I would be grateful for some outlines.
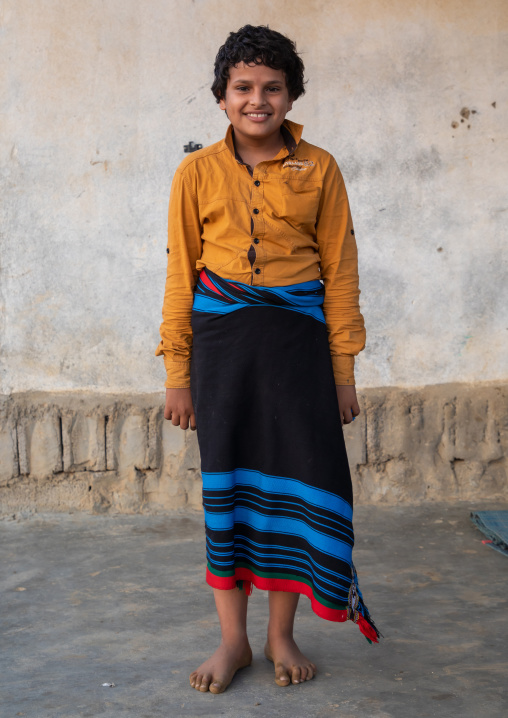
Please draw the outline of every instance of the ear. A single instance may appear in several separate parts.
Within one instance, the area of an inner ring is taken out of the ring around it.
[[[290,98],[288,101],[288,107],[287,111],[289,112],[292,108],[293,104],[293,100]]]
[[[219,102],[219,106],[221,110],[226,110],[226,107],[225,98],[221,98]]]

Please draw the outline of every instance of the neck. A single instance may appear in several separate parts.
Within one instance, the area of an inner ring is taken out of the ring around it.
[[[277,155],[280,150],[284,145],[284,140],[280,128],[274,133],[268,137],[260,138],[254,138],[246,136],[236,130],[234,132],[234,141],[236,150],[241,157],[248,156],[261,156],[265,159],[271,159]]]

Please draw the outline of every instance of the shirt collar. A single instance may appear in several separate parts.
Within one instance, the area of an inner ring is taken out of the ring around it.
[[[303,129],[303,125],[285,119],[281,126],[281,130],[287,151],[287,155],[291,155],[296,149],[301,139]],[[242,162],[241,157],[237,154],[234,143],[233,127],[230,123],[226,133],[225,140],[226,145],[236,160]]]

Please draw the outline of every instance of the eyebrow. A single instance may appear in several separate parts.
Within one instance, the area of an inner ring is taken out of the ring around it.
[[[253,80],[248,80],[236,79],[233,81],[235,85],[237,83],[244,84],[252,84]],[[277,80],[273,79],[275,80],[270,80],[263,84],[277,84],[282,85],[283,83],[282,81],[278,79]]]

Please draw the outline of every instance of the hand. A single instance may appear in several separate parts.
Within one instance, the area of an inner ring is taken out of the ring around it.
[[[174,426],[179,426],[184,430],[188,429],[190,424],[191,430],[196,430],[196,421],[192,401],[191,392],[190,388],[168,388],[166,391],[166,399],[164,415],[165,419],[170,420]]]
[[[354,417],[358,416],[360,413],[360,408],[357,399],[355,387],[354,385],[337,385],[336,388],[340,415],[342,424],[348,424],[352,422]]]

